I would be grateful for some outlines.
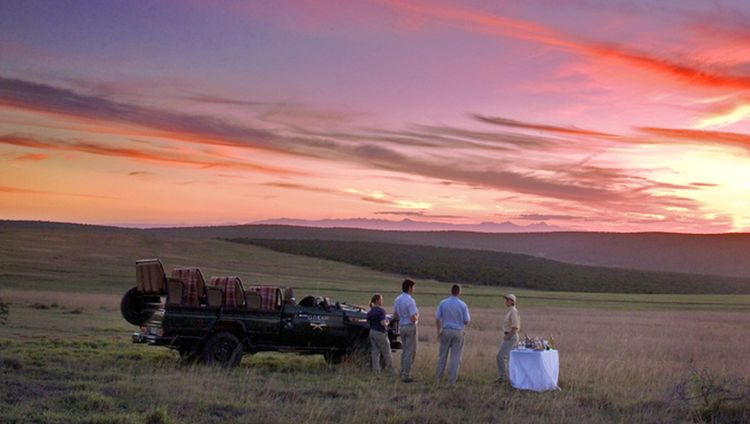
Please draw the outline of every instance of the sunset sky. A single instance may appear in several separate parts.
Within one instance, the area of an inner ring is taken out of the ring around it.
[[[542,222],[570,230],[617,231],[736,232],[750,230],[750,1],[733,1],[406,1],[288,1],[228,2],[182,1],[4,1],[0,2],[0,219],[26,219],[141,226],[243,223],[272,218],[329,219],[346,218],[409,219],[464,224],[491,221],[528,225]]]

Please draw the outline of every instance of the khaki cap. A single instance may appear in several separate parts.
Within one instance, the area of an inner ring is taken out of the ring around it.
[[[509,299],[513,301],[515,304],[516,300],[516,296],[513,294],[508,294],[504,295],[504,297],[505,299]]]

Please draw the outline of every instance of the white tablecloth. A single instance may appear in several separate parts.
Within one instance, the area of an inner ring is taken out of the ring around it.
[[[510,352],[509,363],[509,371],[511,384],[515,388],[536,391],[541,391],[554,390],[559,389],[557,385],[559,373],[559,359],[557,350],[535,351],[531,349],[515,349]]]

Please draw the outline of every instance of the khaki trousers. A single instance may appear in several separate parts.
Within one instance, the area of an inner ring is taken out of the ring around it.
[[[381,356],[382,356],[386,371],[392,369],[392,361],[390,345],[387,334],[383,332],[372,330],[370,330],[369,335],[371,350],[371,359],[373,371],[380,372],[381,368],[380,363]]]
[[[509,378],[508,369],[506,362],[510,352],[513,348],[517,345],[519,337],[516,332],[509,340],[503,340],[496,358],[497,364],[498,373],[498,377],[501,381]]]
[[[448,365],[448,380],[450,384],[455,384],[458,376],[464,342],[464,331],[456,329],[442,329],[440,336],[440,341],[439,354],[436,371],[436,380],[439,381],[442,377],[447,361]],[[450,359],[448,362],[448,356],[450,350]]]
[[[418,333],[416,324],[412,325],[400,326],[400,334],[402,343],[401,364],[401,371],[400,375],[402,380],[410,377],[411,368],[416,354]]]

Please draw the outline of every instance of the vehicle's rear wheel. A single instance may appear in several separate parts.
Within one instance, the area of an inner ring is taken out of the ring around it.
[[[224,367],[234,367],[239,365],[243,352],[243,347],[240,340],[235,336],[228,332],[219,332],[210,337],[206,342],[202,351],[201,356],[202,362],[208,365],[216,365]]]
[[[137,287],[131,287],[123,296],[120,307],[123,318],[131,324],[139,326],[146,322],[151,316],[156,309],[152,306],[161,302],[159,295],[146,295],[139,293]]]

